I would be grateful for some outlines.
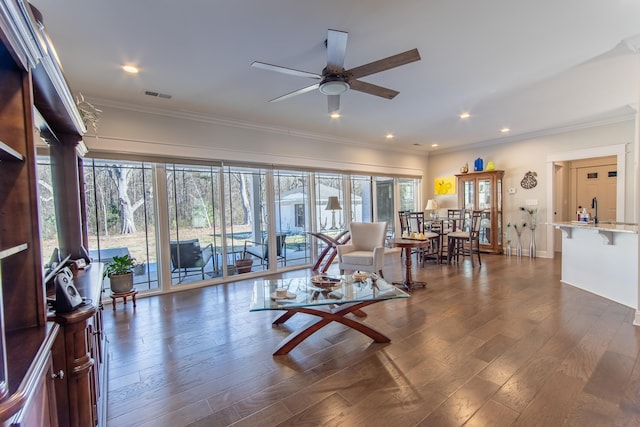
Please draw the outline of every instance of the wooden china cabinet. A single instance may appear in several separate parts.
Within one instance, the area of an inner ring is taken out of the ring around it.
[[[0,183],[0,353],[0,426],[76,426],[83,427],[99,425],[104,414],[103,405],[105,401],[106,340],[102,332],[101,317],[101,264],[96,264],[77,275],[78,290],[88,301],[74,312],[63,314],[48,310],[46,299],[53,290],[47,288],[44,278],[38,219],[38,200],[35,146],[34,139],[44,132],[42,121],[46,122],[52,154],[57,151],[57,169],[51,173],[64,178],[69,164],[76,168],[82,165],[75,146],[80,143],[85,129],[49,40],[44,31],[40,14],[24,0],[0,0]],[[76,258],[83,252],[81,247],[74,248],[67,243],[82,235],[81,225],[72,213],[61,220],[67,223],[61,228],[74,238],[68,239],[58,231],[61,253]],[[63,182],[57,184],[59,199],[65,203],[61,210],[73,211],[73,204],[67,200],[79,199],[80,183]]]
[[[470,210],[482,210],[480,237],[480,248],[482,252],[501,254],[503,245],[502,239],[503,229],[502,202],[503,181],[504,171],[496,170],[492,171],[472,172],[457,175],[458,206]]]

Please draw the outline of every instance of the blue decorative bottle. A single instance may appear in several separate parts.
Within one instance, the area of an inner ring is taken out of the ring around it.
[[[477,158],[474,162],[474,171],[478,172],[479,171],[483,171],[483,162],[482,158]]]

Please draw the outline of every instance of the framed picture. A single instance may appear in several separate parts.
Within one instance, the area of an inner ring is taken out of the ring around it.
[[[447,195],[456,194],[456,177],[442,177],[434,179],[434,193],[437,195]]]

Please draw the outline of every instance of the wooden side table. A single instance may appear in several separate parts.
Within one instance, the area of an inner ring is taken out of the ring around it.
[[[114,312],[116,309],[116,304],[117,298],[122,298],[125,306],[127,303],[127,297],[131,296],[132,300],[134,309],[136,306],[136,296],[138,292],[135,288],[132,288],[129,292],[121,293],[111,293],[112,304]]]
[[[414,249],[423,248],[429,245],[432,238],[438,237],[437,233],[426,232],[428,233],[424,233],[425,239],[421,240],[397,238],[391,241],[391,246],[402,248],[405,253],[405,265],[404,280],[401,282],[393,282],[394,285],[402,287],[408,291],[412,291],[414,287],[420,286],[422,287],[426,287],[426,282],[417,281],[413,281],[411,271],[412,264],[411,255],[411,250]]]

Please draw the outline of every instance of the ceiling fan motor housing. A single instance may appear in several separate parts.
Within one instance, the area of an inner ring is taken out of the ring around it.
[[[343,93],[349,90],[350,86],[344,77],[336,75],[330,75],[324,77],[319,86],[320,92],[326,95],[338,95]]]

